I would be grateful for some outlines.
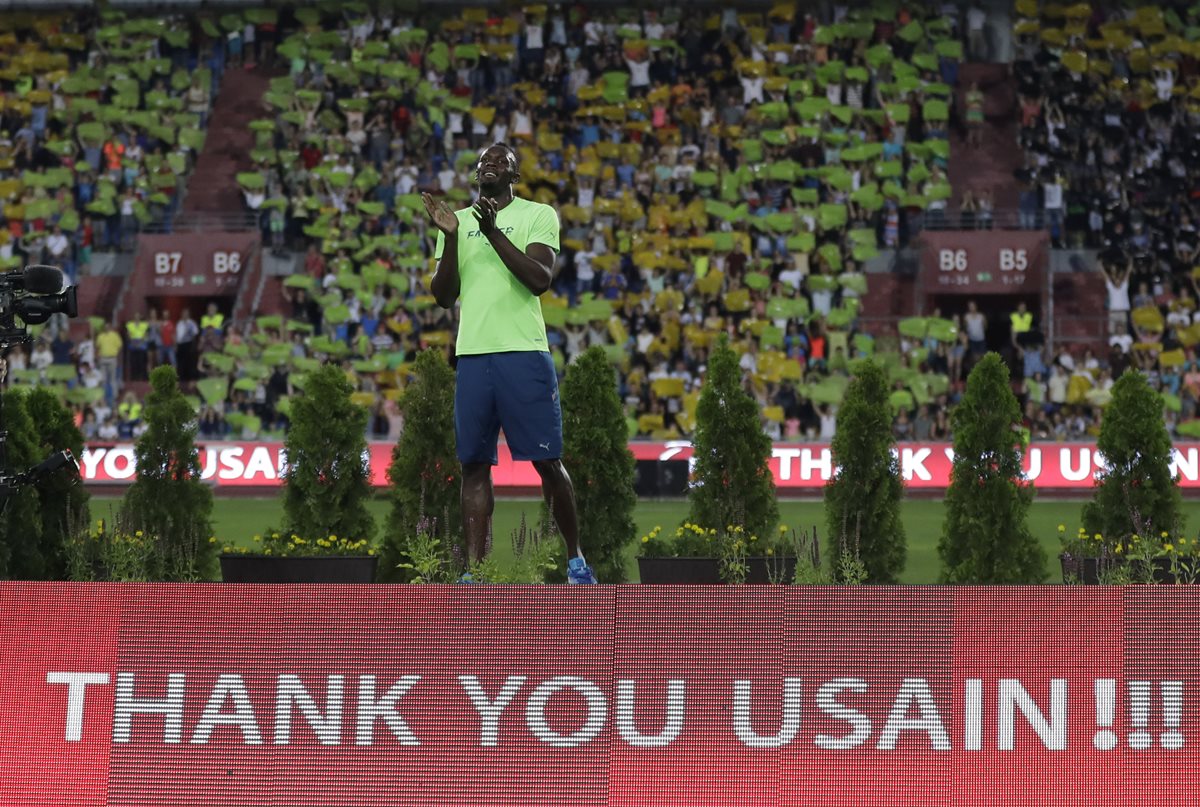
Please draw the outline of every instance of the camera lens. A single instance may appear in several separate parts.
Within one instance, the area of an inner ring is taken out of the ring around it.
[[[31,297],[25,297],[15,301],[13,308],[17,316],[28,325],[41,324],[46,322],[53,314],[60,313],[72,318],[78,316],[77,295],[77,286],[68,287],[62,294]]]

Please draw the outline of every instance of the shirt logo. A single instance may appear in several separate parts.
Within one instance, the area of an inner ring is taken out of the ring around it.
[[[477,229],[473,231],[468,231],[467,236],[469,239],[483,236],[480,230]],[[507,227],[496,228],[507,236],[513,233],[515,228],[511,226]]]

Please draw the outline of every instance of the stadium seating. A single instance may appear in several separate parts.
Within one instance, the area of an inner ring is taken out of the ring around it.
[[[581,41],[546,32],[543,48],[528,48],[529,29],[561,30],[541,6],[501,19],[477,13],[410,26],[354,13],[345,21],[311,10],[278,48],[290,70],[274,79],[265,100],[273,115],[255,122],[258,170],[238,175],[248,200],[275,219],[275,236],[322,253],[314,273],[290,277],[284,285],[317,302],[328,343],[365,372],[372,358],[402,372],[377,371],[376,382],[385,396],[403,382],[403,358],[422,346],[446,344],[456,323],[431,307],[431,244],[418,193],[427,190],[460,204],[470,198],[471,171],[481,145],[501,139],[517,143],[522,159],[520,194],[558,206],[563,220],[563,264],[558,284],[542,303],[559,368],[590,343],[604,344],[625,372],[622,393],[630,403],[631,431],[660,438],[687,435],[692,417],[679,385],[694,389],[713,330],[731,327],[740,345],[763,351],[751,375],[764,406],[792,433],[818,424],[809,393],[829,371],[844,375],[851,359],[871,353],[872,339],[856,338],[857,298],[867,290],[861,263],[904,238],[899,221],[915,221],[931,202],[951,195],[944,174],[951,87],[941,81],[943,67],[961,58],[961,46],[937,14],[896,17],[895,12],[858,11],[838,24],[818,26],[783,4],[768,13],[723,14],[685,24],[680,15],[622,12]],[[821,333],[829,353],[811,357],[810,333]],[[562,19],[561,34],[584,26]],[[719,58],[703,58],[715,45]]]
[[[76,258],[85,262],[92,249],[130,249],[139,228],[169,220],[183,191],[190,166],[204,142],[202,126],[213,85],[211,68],[196,57],[189,20],[162,16],[133,16],[107,9],[91,20],[87,14],[36,14],[7,12],[0,18],[0,78],[13,88],[3,96],[3,128],[8,134],[0,144],[0,199],[3,221],[0,265],[11,267],[25,261],[47,260],[64,265],[72,275]]]
[[[1028,226],[1047,225],[1056,243],[1097,249],[1109,286],[1109,354],[1092,363],[1070,354],[1058,357],[1072,383],[1066,400],[1087,423],[1098,420],[1106,386],[1128,365],[1143,369],[1165,396],[1169,426],[1181,434],[1200,433],[1197,417],[1198,389],[1181,381],[1197,372],[1194,348],[1200,341],[1195,323],[1199,246],[1193,200],[1200,145],[1192,124],[1200,108],[1200,91],[1194,81],[1195,60],[1200,53],[1200,9],[1146,4],[1128,12],[1095,10],[1086,4],[1045,6],[1018,0],[1015,29],[1019,54],[1013,68],[1021,95],[1022,142],[1027,158],[1021,219]]]
[[[881,347],[858,327],[859,301],[868,288],[862,266],[882,248],[903,245],[950,198],[948,126],[962,46],[954,24],[931,5],[856,9],[835,23],[800,14],[793,5],[699,16],[623,9],[592,18],[535,5],[502,17],[477,9],[452,18],[427,11],[417,20],[347,2],[299,8],[286,22],[266,8],[210,19],[105,18],[80,33],[79,57],[54,79],[67,107],[62,119],[90,142],[108,143],[122,120],[171,154],[142,148],[143,169],[131,168],[142,221],[167,220],[181,187],[153,185],[185,176],[191,152],[203,147],[200,115],[178,110],[195,78],[206,87],[233,49],[208,47],[247,23],[281,24],[263,117],[255,122],[254,169],[237,175],[248,209],[257,213],[270,245],[307,252],[303,270],[282,283],[281,317],[261,316],[200,337],[196,402],[208,433],[271,436],[286,424],[286,400],[316,361],[342,361],[365,402],[396,401],[415,350],[451,344],[457,323],[429,295],[433,239],[418,198],[426,190],[460,205],[470,198],[471,171],[480,146],[500,139],[516,144],[522,157],[521,195],[555,204],[563,223],[560,276],[542,304],[559,369],[590,344],[602,344],[618,366],[632,434],[660,438],[689,435],[708,346],[720,331],[732,335],[772,435],[817,437],[824,407],[838,404],[855,359],[877,354],[892,370],[898,408],[941,410],[954,392],[950,370],[957,325],[953,320],[910,322],[904,335]],[[100,177],[81,212],[103,218],[123,193],[123,175],[110,184]],[[123,94],[106,87],[115,57],[134,62]],[[110,52],[101,68],[82,64],[90,42]],[[29,18],[24,27],[51,30],[47,17]],[[916,437],[937,420],[921,415]]]

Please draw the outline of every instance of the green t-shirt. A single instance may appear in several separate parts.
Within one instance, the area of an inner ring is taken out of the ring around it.
[[[549,350],[540,299],[527,289],[504,264],[489,241],[481,234],[472,210],[468,207],[455,213],[459,220],[458,239],[461,309],[456,351],[459,356],[504,352]],[[559,221],[555,210],[547,205],[515,197],[509,204],[498,212],[496,224],[519,251],[525,252],[529,244],[540,243],[559,250]],[[434,257],[440,259],[444,246],[444,234],[439,231]]]

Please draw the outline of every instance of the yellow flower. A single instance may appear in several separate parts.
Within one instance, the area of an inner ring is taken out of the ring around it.
[[[1100,533],[1096,533],[1093,537],[1094,540],[1098,542],[1103,540],[1102,536]]]
[[[1123,545],[1118,543],[1115,547],[1115,553],[1120,554],[1123,552]]]
[[[211,536],[209,540],[210,545],[211,544],[215,544],[216,540],[215,536]]]
[[[1166,531],[1162,531],[1160,537],[1165,539],[1169,537],[1169,533]]]
[[[1058,527],[1058,531],[1060,534],[1065,532],[1066,529],[1065,524],[1059,524]]]
[[[651,537],[647,536],[643,536],[642,541],[644,543],[648,543]]]
[[[278,539],[280,536],[278,532],[276,532],[272,534],[273,539]]]
[[[715,536],[718,532],[714,528],[709,530],[709,535],[711,535]]]
[[[377,552],[373,549],[369,549],[368,552],[369,555],[374,556],[376,553]]]
[[[138,529],[135,533],[136,538],[137,537],[142,537],[143,535],[143,531],[139,530]]]
[[[758,540],[757,536],[752,535],[749,540],[752,542],[756,542]]]
[[[260,535],[256,534],[252,537],[254,542],[259,542],[262,540]]]
[[[330,535],[329,538],[330,541],[334,541],[338,540],[336,535]]]
[[[773,548],[768,548],[765,553],[769,556],[773,556],[774,552]]]
[[[1163,549],[1167,552],[1173,552],[1174,550],[1174,546],[1170,543],[1168,543],[1164,545]]]
[[[780,525],[778,529],[779,533],[782,534],[786,533],[788,529],[786,525]]]

